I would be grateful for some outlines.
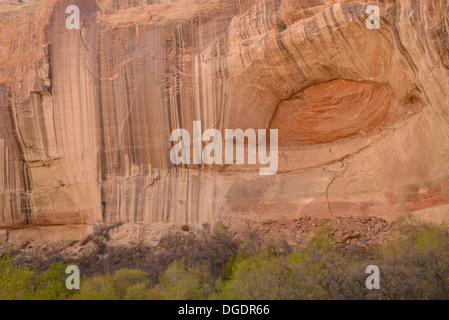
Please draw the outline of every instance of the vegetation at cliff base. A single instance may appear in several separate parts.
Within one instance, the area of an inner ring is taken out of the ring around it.
[[[205,236],[203,242],[209,253],[205,259],[196,262],[185,258],[173,260],[161,275],[155,278],[150,273],[135,269],[122,268],[114,272],[82,277],[80,290],[68,290],[65,286],[65,263],[52,264],[48,270],[40,273],[30,266],[14,264],[14,257],[10,252],[0,257],[0,299],[31,299],[134,300],[175,299],[191,300],[208,299],[432,299],[449,299],[449,234],[446,227],[431,225],[415,225],[405,223],[399,226],[397,237],[387,245],[378,246],[363,254],[342,251],[335,248],[331,228],[324,225],[306,245],[293,247],[273,235],[263,247],[259,239],[250,234],[243,241],[235,242],[223,225],[217,224],[209,235]],[[367,265],[377,265],[380,270],[380,290],[367,290],[365,283],[367,278],[366,269]]]
[[[67,275],[65,274],[66,266],[63,262],[52,264],[46,272],[40,274],[26,266],[21,266],[14,263],[14,257],[8,252],[0,258],[0,300],[50,300],[69,299],[72,293],[65,287],[65,282]]]

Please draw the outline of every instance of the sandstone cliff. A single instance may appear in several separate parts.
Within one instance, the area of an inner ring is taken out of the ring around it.
[[[405,0],[375,2],[323,0],[134,0],[32,0],[21,4],[11,0],[2,0],[0,9],[0,228],[32,226],[82,226],[96,221],[203,224],[221,220],[236,227],[267,220],[297,219],[301,217],[376,216],[391,220],[406,212],[435,221],[446,220],[449,215],[449,80],[449,4],[444,0],[413,1]],[[258,168],[248,165],[200,165],[174,166],[170,161],[170,132],[178,127],[192,131],[192,121],[201,121],[204,129],[279,129],[279,169],[276,175],[260,177]],[[81,29],[66,29],[66,9],[70,4],[80,7]],[[380,7],[380,29],[367,29],[365,9],[371,3]]]

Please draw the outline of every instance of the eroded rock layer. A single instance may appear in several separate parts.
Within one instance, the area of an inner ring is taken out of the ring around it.
[[[209,223],[220,220],[237,227],[266,220],[296,219],[301,217],[376,216],[391,220],[408,211],[431,220],[445,220],[449,215],[449,99],[448,3],[443,0],[416,1],[404,0],[378,2],[322,0],[207,0],[161,1],[87,0],[33,0],[20,4],[12,0],[3,0],[0,7],[0,227],[60,225],[84,225],[92,222]],[[178,127],[193,131],[193,121],[201,121],[203,129],[279,129],[279,168],[275,175],[261,176],[257,165],[172,165],[170,133]],[[365,9],[371,3],[380,7],[380,29],[367,29]],[[66,8],[71,5],[80,7],[80,29],[68,29]]]

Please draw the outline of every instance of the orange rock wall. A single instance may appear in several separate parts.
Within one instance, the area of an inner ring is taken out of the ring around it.
[[[107,222],[210,223],[220,219],[236,226],[265,220],[317,216],[376,216],[393,219],[406,212],[434,220],[446,220],[449,214],[448,107],[449,72],[448,29],[449,4],[442,0],[425,1],[401,0],[378,3],[381,11],[381,29],[372,31],[365,27],[367,1],[295,0],[122,1],[118,0],[33,0],[21,5],[9,0],[0,3],[0,226],[87,224],[99,220]],[[192,131],[192,121],[201,121],[204,129],[279,129],[279,169],[275,176],[260,176],[258,167],[249,165],[204,165],[174,166],[170,161],[170,132],[178,127]],[[65,27],[65,8],[75,4],[81,9],[81,29],[72,31]]]

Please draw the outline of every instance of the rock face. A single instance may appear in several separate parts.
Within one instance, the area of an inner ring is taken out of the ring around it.
[[[444,0],[401,0],[376,3],[380,10],[380,29],[367,29],[366,1],[307,0],[145,0],[32,0],[21,4],[11,0],[2,0],[0,9],[0,228],[35,226],[84,225],[97,221],[190,224],[212,223],[219,220],[236,227],[268,220],[297,219],[302,217],[375,216],[391,220],[406,212],[435,221],[449,218],[449,34],[449,4]],[[172,165],[170,133],[177,128],[193,131],[193,121],[201,121],[203,129],[279,129],[279,167],[276,175],[260,176],[256,165]],[[80,29],[68,29],[66,8],[75,4],[80,10]]]

